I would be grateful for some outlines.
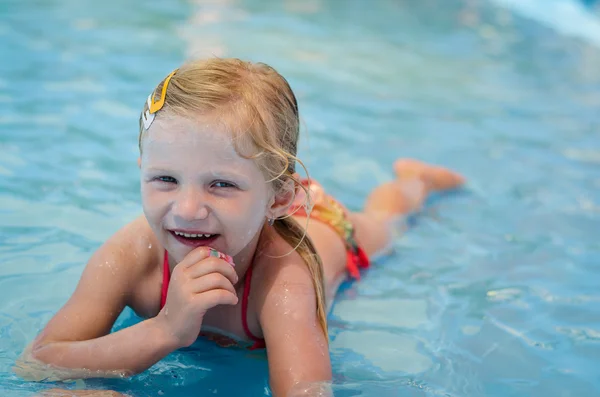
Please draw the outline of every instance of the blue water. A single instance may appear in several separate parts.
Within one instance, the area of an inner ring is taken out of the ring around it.
[[[512,9],[525,17],[541,22],[561,33],[570,36],[580,38],[597,46],[600,46],[600,18],[591,12],[596,9],[597,0],[581,0],[581,2],[570,0],[490,0],[493,2]]]
[[[305,126],[300,153],[314,175],[348,205],[357,209],[371,188],[392,177],[390,163],[399,156],[415,157],[455,168],[470,180],[466,192],[433,199],[423,213],[410,220],[411,230],[395,241],[396,254],[378,261],[360,283],[345,285],[330,316],[331,352],[337,396],[596,396],[600,394],[600,137],[600,22],[598,15],[569,0],[536,1],[482,0],[383,0],[370,2],[321,0],[140,2],[131,0],[3,0],[0,11],[0,395],[22,397],[55,385],[24,383],[10,371],[16,357],[72,293],[88,256],[117,228],[140,213],[137,165],[137,117],[149,90],[186,57],[233,56],[270,63],[288,78],[298,97]],[[263,354],[220,349],[202,341],[192,348],[172,354],[145,373],[128,380],[97,380],[58,387],[112,389],[135,396],[269,395],[266,362]],[[130,312],[125,312],[116,328],[138,321]]]

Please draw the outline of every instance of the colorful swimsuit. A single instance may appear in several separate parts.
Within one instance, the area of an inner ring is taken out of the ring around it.
[[[354,225],[349,221],[346,209],[336,200],[331,196],[325,193],[324,189],[316,182],[304,178],[301,182],[310,192],[310,200],[312,204],[312,210],[307,213],[306,199],[304,195],[300,195],[295,200],[289,211],[289,215],[308,217],[316,219],[330,226],[343,240],[345,244],[347,255],[346,266],[350,276],[356,279],[360,279],[360,275],[359,268],[368,268],[370,264],[368,257],[362,248],[356,243]]]
[[[253,265],[248,268],[245,277],[242,301],[242,323],[244,331],[247,337],[253,341],[252,345],[248,347],[250,350],[263,349],[266,347],[264,339],[256,337],[249,329],[247,322],[247,314],[248,300],[250,291]],[[220,346],[224,347],[241,346],[244,344],[239,341],[227,336],[216,333],[202,331],[199,335],[212,340]],[[168,259],[168,252],[165,250],[163,265],[163,281],[161,293],[161,301],[160,308],[162,309],[166,302],[167,295],[170,279],[170,271]]]

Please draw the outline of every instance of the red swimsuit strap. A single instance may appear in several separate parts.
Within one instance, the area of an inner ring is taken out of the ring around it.
[[[161,300],[160,307],[161,309],[165,306],[167,296],[168,288],[170,280],[170,271],[168,257],[168,253],[165,249],[163,264],[163,281],[161,291]]]

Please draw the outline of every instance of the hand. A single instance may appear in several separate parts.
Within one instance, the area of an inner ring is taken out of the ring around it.
[[[239,280],[232,264],[228,263],[218,252],[208,247],[198,247],[189,253],[173,270],[171,277],[165,305],[157,317],[167,329],[170,335],[175,336],[178,347],[185,347],[190,345],[197,339],[204,316],[209,309],[221,304],[235,305],[238,301],[234,285]]]

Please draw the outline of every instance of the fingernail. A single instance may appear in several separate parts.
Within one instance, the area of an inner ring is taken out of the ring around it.
[[[224,254],[223,253],[224,257],[224,261],[225,260],[229,263],[234,267],[235,267],[235,264],[232,257],[228,255]]]

